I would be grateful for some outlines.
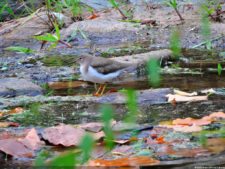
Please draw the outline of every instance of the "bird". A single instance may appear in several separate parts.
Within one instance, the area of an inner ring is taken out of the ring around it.
[[[87,81],[95,83],[100,84],[100,86],[94,94],[94,96],[102,96],[105,90],[106,86],[107,83],[111,82],[118,77],[126,72],[131,65],[129,64],[122,63],[106,58],[100,57],[96,57],[89,55],[81,55],[83,56],[79,56],[76,60],[76,62],[80,64],[80,70],[81,76],[84,81]]]

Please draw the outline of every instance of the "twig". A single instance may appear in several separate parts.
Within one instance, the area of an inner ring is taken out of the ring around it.
[[[221,38],[225,36],[223,35],[218,37],[217,37],[213,39],[204,41],[196,45],[195,45],[192,47],[190,48],[196,48],[206,44],[209,42],[212,42]]]

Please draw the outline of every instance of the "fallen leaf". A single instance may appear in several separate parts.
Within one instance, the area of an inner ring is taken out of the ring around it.
[[[95,122],[91,122],[93,123],[88,123],[79,125],[79,127],[80,127],[85,130],[89,131],[94,132],[96,133],[101,131],[103,127],[103,124],[101,123]]]
[[[225,118],[225,113],[223,112],[215,112],[211,114],[210,113],[209,117],[214,118]]]
[[[0,128],[14,127],[18,127],[19,125],[19,123],[11,122],[0,122]]]
[[[161,137],[157,137],[156,140],[158,144],[164,144],[165,142],[164,137],[162,135]]]
[[[170,145],[164,145],[159,149],[161,150],[156,153],[158,157],[159,156],[174,156],[172,157],[176,156],[182,158],[186,158],[184,157],[188,158],[188,157],[190,158],[202,156],[209,156],[210,154],[210,153],[207,149],[199,148],[188,149],[187,147],[187,149],[183,148],[182,149],[174,150],[172,146]]]
[[[96,18],[100,16],[101,15],[96,14],[98,13],[93,13],[92,15],[87,18],[87,19],[91,19],[91,20]]]
[[[186,125],[190,126],[192,125],[201,126],[211,124],[212,120],[208,119],[203,119],[205,118],[199,119],[195,119],[191,118],[179,119],[180,118],[173,120],[172,123],[174,125]]]
[[[129,140],[114,140],[115,143],[120,144],[125,144],[131,141]]]
[[[16,114],[21,113],[25,110],[24,109],[20,107],[17,107],[13,109],[6,113],[9,114]]]
[[[182,91],[175,89],[174,88],[174,93],[181,96],[197,96],[197,92],[194,92],[190,93]]]
[[[36,129],[32,128],[27,134],[25,137],[26,138],[21,138],[17,140],[19,141],[25,145],[27,147],[32,150],[38,150],[41,146],[42,145],[45,143],[41,141],[37,133]]]
[[[4,111],[0,112],[0,117],[8,116],[8,115],[12,114],[16,114],[20,113],[24,111],[24,109],[20,107],[16,107],[18,108],[15,108],[9,111]]]
[[[99,159],[89,161],[88,166],[94,166],[111,167],[115,167],[119,166],[123,167],[130,166],[136,166],[153,165],[158,164],[159,162],[158,160],[145,156],[136,156],[138,157],[121,158],[113,160],[109,160]]]
[[[165,97],[168,97],[168,102],[171,102],[175,100],[177,102],[193,102],[200,101],[204,101],[208,100],[208,96],[194,96],[190,97],[186,96],[182,96],[175,94],[176,95],[170,94],[169,94]]]
[[[85,134],[85,132],[83,129],[79,128],[75,128],[70,125],[61,124],[61,125],[53,127],[45,128],[42,134],[43,138],[51,143],[51,144],[56,145],[62,145],[66,147],[71,146],[75,146],[79,145],[80,142],[82,138]]]
[[[133,152],[131,152],[132,148],[133,147],[126,145],[121,145],[123,146],[116,147],[116,148],[112,150],[112,154],[117,155],[123,155],[121,156],[129,155]]]
[[[160,127],[172,128],[174,131],[183,132],[185,133],[198,132],[202,131],[202,127],[201,126],[197,126],[195,125],[191,126],[177,125],[160,125]]]
[[[96,140],[97,141],[105,137],[105,133],[102,131],[101,131],[97,133],[93,133],[92,135],[95,141]]]
[[[7,154],[8,155],[10,155],[14,157],[25,157],[29,158],[33,157],[34,154],[32,150],[27,147],[22,143],[15,139],[3,139],[5,140],[0,140],[0,151],[1,151]]]
[[[91,157],[94,159],[102,157],[104,154],[108,152],[108,148],[107,150],[106,146],[95,146],[95,147],[91,153]]]
[[[225,149],[225,138],[208,138],[206,144],[206,148],[212,152],[217,153],[223,152]]]

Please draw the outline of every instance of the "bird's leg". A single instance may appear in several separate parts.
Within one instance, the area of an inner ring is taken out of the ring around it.
[[[102,88],[102,84],[101,83],[98,89],[93,95],[95,96],[99,96],[99,94]]]
[[[98,83],[94,83],[94,87],[96,91],[98,89],[97,84]]]
[[[102,90],[100,94],[100,96],[102,96],[106,88],[106,84],[103,84]]]

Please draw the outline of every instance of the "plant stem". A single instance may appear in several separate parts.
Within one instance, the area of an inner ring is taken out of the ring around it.
[[[119,7],[116,8],[122,16],[123,21],[124,20],[127,19],[127,16],[123,13]]]
[[[63,44],[67,46],[68,48],[72,48],[72,45],[68,43],[61,40],[58,41],[58,42]]]
[[[177,8],[174,8],[174,9],[179,17],[181,21],[184,21],[184,19],[181,15]]]

